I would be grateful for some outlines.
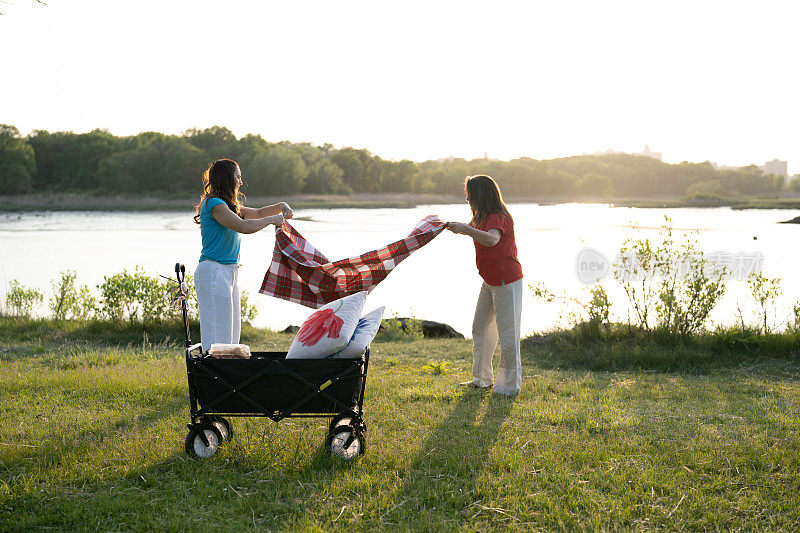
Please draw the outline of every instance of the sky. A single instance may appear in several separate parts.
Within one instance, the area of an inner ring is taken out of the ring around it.
[[[635,153],[646,146],[663,153],[664,162],[711,161],[727,165],[761,164],[774,158],[789,161],[789,174],[800,173],[800,117],[797,31],[800,5],[793,1],[549,1],[507,2],[265,1],[143,0],[126,2],[103,0],[10,0],[0,3],[0,46],[1,51],[0,122],[17,126],[24,135],[36,129],[83,132],[101,128],[122,136],[149,130],[177,134],[194,127],[226,126],[238,136],[256,132],[266,139],[365,148],[386,159],[419,161],[449,157],[510,159],[523,156],[544,159],[612,149]]]

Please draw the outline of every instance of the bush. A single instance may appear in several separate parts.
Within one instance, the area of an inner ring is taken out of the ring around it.
[[[800,333],[800,303],[795,303],[792,310],[792,322],[788,323],[787,330],[792,333]]]
[[[136,292],[140,310],[142,322],[146,324],[163,321],[168,318],[170,309],[167,295],[173,284],[168,280],[157,277],[151,277],[146,275],[137,268],[137,270],[134,276],[136,283]]]
[[[623,243],[614,266],[614,276],[624,289],[638,324],[642,329],[650,331],[652,312],[655,306],[656,296],[655,272],[656,268],[656,253],[652,242],[648,239],[635,239],[628,237]]]
[[[611,303],[605,290],[602,286],[598,284],[590,290],[591,298],[583,307],[588,315],[587,325],[592,332],[601,335],[608,332],[610,327],[610,322],[609,324]]]
[[[774,325],[774,301],[781,293],[781,278],[768,278],[760,272],[750,274],[747,279],[747,282],[753,297],[759,305],[759,326],[764,334],[771,333]],[[773,320],[773,324],[769,325],[769,320],[770,310],[772,310]],[[797,312],[797,306],[795,306],[795,317]]]
[[[395,315],[390,318],[382,320],[378,336],[382,341],[411,341],[421,339],[424,337],[422,329],[421,321],[414,318],[399,318]]]
[[[175,282],[167,279],[148,276],[137,266],[133,273],[124,270],[120,273],[110,276],[104,276],[104,281],[98,288],[101,294],[99,309],[101,316],[113,321],[127,320],[132,324],[139,322],[146,324],[162,321],[175,314],[169,304],[168,295],[175,286]],[[192,309],[193,298],[189,297],[189,308]]]
[[[558,300],[568,304],[562,311],[560,317],[563,321],[565,317],[568,323],[573,325],[583,335],[590,338],[600,337],[610,332],[610,313],[612,304],[603,286],[598,283],[588,290],[590,299],[585,300],[575,297],[570,297],[565,294],[557,295],[551,292],[542,281],[535,285],[531,284],[529,287],[535,299],[543,300],[548,303],[552,303]]]
[[[126,271],[128,270],[123,270],[123,272],[109,276],[104,276],[104,282],[97,287],[100,291],[100,301],[99,308],[101,316],[112,321],[122,321],[127,317],[132,324],[138,320],[138,310],[136,306],[136,284],[133,276]]]
[[[242,290],[240,294],[240,315],[242,323],[251,323],[257,317],[258,311],[257,307],[254,305],[249,305],[249,292],[246,290]]]
[[[16,280],[10,281],[10,289],[6,298],[6,307],[12,312],[14,316],[23,317],[30,317],[36,307],[42,303],[44,298],[43,294],[38,289],[25,287]]]
[[[79,319],[87,319],[93,316],[97,302],[87,286],[76,286],[76,273],[70,269],[60,272],[60,280],[51,282],[53,295],[48,303],[54,320],[62,320],[70,318]]]
[[[696,332],[701,329],[711,311],[723,296],[726,288],[723,278],[725,270],[717,270],[706,260],[703,253],[697,249],[696,242],[684,234],[682,243],[677,243],[673,238],[670,221],[667,217],[663,233],[663,244],[658,248],[661,280],[658,297],[657,308],[660,327],[669,333],[686,336]]]
[[[648,239],[626,239],[621,248],[614,270],[614,275],[625,291],[636,316],[640,328],[648,331],[652,329],[651,321],[653,309],[657,312],[655,326],[670,334],[685,336],[698,332],[702,328],[710,313],[723,296],[726,288],[723,278],[727,272],[723,269],[715,269],[698,248],[695,241],[685,233],[681,242],[674,240],[670,219],[666,217],[660,236],[661,242],[656,245]]]

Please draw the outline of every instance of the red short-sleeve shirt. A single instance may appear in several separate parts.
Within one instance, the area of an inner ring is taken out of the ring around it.
[[[505,214],[493,213],[486,217],[477,229],[484,231],[495,229],[502,231],[500,239],[493,247],[488,247],[475,242],[476,256],[476,263],[480,275],[488,285],[498,286],[511,283],[523,277],[522,268],[517,256],[517,250],[514,233],[514,224],[512,219]]]

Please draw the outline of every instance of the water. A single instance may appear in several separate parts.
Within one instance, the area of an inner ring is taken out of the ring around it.
[[[698,230],[698,242],[703,251],[760,252],[764,257],[763,267],[766,275],[783,277],[783,295],[778,301],[777,323],[785,322],[798,295],[799,282],[795,273],[800,255],[796,242],[800,226],[776,224],[797,214],[786,210],[674,209],[615,208],[601,204],[565,204],[559,205],[513,204],[510,208],[515,219],[518,248],[526,283],[543,282],[553,291],[584,299],[588,291],[576,276],[575,260],[581,249],[591,247],[612,258],[635,224],[644,236],[655,237],[667,214],[678,232]],[[42,212],[19,214],[0,214],[0,295],[2,299],[12,278],[50,292],[50,283],[62,269],[76,269],[80,282],[95,287],[106,275],[141,265],[147,273],[170,275],[176,262],[185,263],[188,271],[194,271],[200,251],[200,233],[187,212]],[[387,315],[413,316],[445,322],[470,337],[471,318],[481,281],[474,266],[474,250],[470,238],[445,232],[399,265],[369,296],[365,312],[385,304]],[[296,211],[295,227],[331,260],[354,256],[404,237],[421,218],[432,213],[446,220],[468,220],[467,205],[435,205],[404,209],[312,209]],[[257,293],[273,251],[274,232],[270,229],[242,237],[240,287],[249,291],[260,312],[255,324],[281,330],[291,324],[299,325],[310,312],[307,308]],[[528,291],[523,306],[523,334],[565,324],[564,303],[548,304],[534,300]],[[744,281],[729,281],[729,292],[711,317],[715,323],[733,323],[741,311],[747,320],[753,310]],[[611,311],[619,320],[628,317],[624,294],[612,278],[603,282],[615,304]]]

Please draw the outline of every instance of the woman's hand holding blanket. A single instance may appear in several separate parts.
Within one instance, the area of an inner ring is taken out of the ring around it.
[[[457,234],[467,234],[469,226],[467,224],[460,222],[448,222],[445,228],[450,231]]]

